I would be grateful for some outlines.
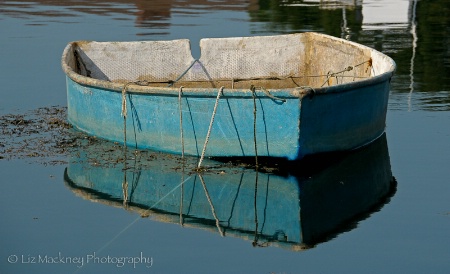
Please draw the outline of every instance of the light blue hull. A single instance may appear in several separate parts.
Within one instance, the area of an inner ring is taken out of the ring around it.
[[[172,153],[181,154],[182,148],[180,125],[179,101],[176,92],[170,94],[127,94],[127,144],[132,147],[157,150]],[[67,78],[68,100],[68,121],[79,129],[88,133],[108,140],[120,142],[124,142],[124,122],[121,113],[122,93],[99,88],[82,86]],[[245,94],[245,97],[227,96],[227,89],[219,101],[205,156],[255,156],[254,131],[254,103],[251,95]],[[260,96],[256,100],[256,136],[258,153],[262,156],[287,157],[293,159],[297,157],[298,152],[300,105],[300,100],[296,98],[289,99],[286,103],[280,104],[267,97]],[[212,115],[218,89],[210,91],[211,96],[184,93],[181,101],[184,150],[187,155],[199,156],[202,151]]]
[[[295,97],[286,92],[278,91],[277,95],[287,101],[283,103],[268,97],[262,92],[257,92],[256,105],[256,138],[257,152],[259,156],[281,157],[291,160],[298,160],[309,154],[337,151],[351,150],[367,144],[379,137],[384,132],[389,90],[389,79],[364,86],[356,84],[352,87],[335,88],[325,93],[319,93],[311,96]],[[181,101],[183,136],[181,140],[179,104],[176,90],[170,94],[147,94],[131,93],[127,94],[127,104],[128,112],[126,124],[127,144],[132,147],[145,148],[172,153],[181,154],[183,141],[185,154],[199,156],[202,151],[212,115],[218,89],[213,89],[209,95],[199,92],[184,93]],[[124,143],[124,122],[121,113],[122,94],[116,91],[95,87],[80,85],[67,77],[68,119],[75,127],[92,135],[112,141]],[[232,94],[224,90],[224,96],[220,97],[205,156],[255,156],[254,129],[254,105],[253,98],[250,93]]]

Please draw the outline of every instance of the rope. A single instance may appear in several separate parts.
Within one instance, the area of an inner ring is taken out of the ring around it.
[[[254,196],[254,209],[255,227],[255,238],[252,244],[254,245],[252,246],[256,246],[258,242],[258,227],[259,223],[258,221],[257,202],[258,183],[258,172],[256,171],[255,185]]]
[[[124,168],[126,168],[127,148],[127,144],[126,146],[127,140],[127,136],[126,131],[127,133],[126,124],[127,111],[126,102],[126,90],[127,86],[131,83],[126,83],[128,84],[125,84],[123,89],[122,90],[122,109],[121,114],[123,117],[123,132],[124,136],[123,149],[123,154]]]
[[[183,77],[184,77],[184,76],[193,66],[196,62],[200,62],[199,61],[198,59],[195,59],[185,71],[177,78],[175,79],[177,80],[171,81],[170,81],[168,86],[166,87],[170,87],[172,86]]]
[[[349,66],[343,70],[338,72],[334,72],[330,71],[326,74],[308,75],[296,76],[290,75],[283,77],[270,76],[268,77],[260,77],[238,78],[222,78],[203,80],[190,80],[189,82],[214,82],[231,81],[231,88],[234,89],[234,84],[243,81],[275,80],[282,80],[291,79],[295,83],[294,79],[309,78],[317,78],[326,76],[328,81],[330,77],[335,77],[339,74],[353,69],[366,63],[368,63],[368,67],[372,67],[372,60],[371,58],[368,60],[352,66]],[[185,71],[178,76],[175,80],[151,81],[144,80],[140,81],[129,82],[125,84],[124,89],[130,84],[135,84],[143,86],[158,83],[162,84],[167,83],[167,87],[171,87],[177,82],[184,77],[187,73],[197,62],[201,64],[199,60],[195,59],[188,67]],[[365,78],[369,78],[366,76],[353,76],[341,75],[339,77]],[[322,86],[326,84],[326,80],[325,82]]]
[[[270,98],[274,100],[278,100],[284,103],[285,101],[286,103],[286,99],[281,99],[283,98],[276,97],[271,94],[270,93],[270,92],[262,87],[260,89]]]
[[[224,87],[222,86],[219,90],[217,95],[213,111],[210,123],[205,141],[201,155],[197,168],[198,169],[200,169],[204,156],[207,146],[209,140],[212,127],[217,110],[218,103],[221,95],[223,91]]]
[[[183,199],[184,193],[184,172],[185,168],[184,149],[184,145],[183,124],[182,108],[181,99],[183,86],[182,85],[179,89],[178,102],[179,106],[180,122],[180,134],[181,138],[182,154],[182,175],[181,179],[182,181],[181,185],[180,210],[179,215],[180,221],[180,225],[184,227],[183,212],[183,203],[184,197]]]
[[[220,226],[220,222],[216,214],[215,209],[213,205],[209,194],[207,189],[203,178],[201,174],[198,174],[198,175],[200,179],[206,195],[208,201],[210,205],[213,216],[215,218],[216,222],[216,227],[217,227],[219,232],[222,237],[224,237],[224,234]]]
[[[256,89],[263,91],[266,95],[268,97],[274,100],[276,100],[280,101],[284,103],[286,102],[286,99],[281,98],[274,96],[267,90],[263,87],[256,87],[253,85],[251,85],[250,89],[252,92],[254,97]]]
[[[183,123],[182,108],[181,99],[183,86],[182,85],[179,89],[178,100],[179,107],[180,123],[180,135],[181,139],[182,155],[183,160],[184,158],[184,142],[183,127]]]
[[[316,75],[306,75],[298,76],[276,77],[264,77],[242,78],[222,78],[203,80],[190,80],[187,82],[194,83],[206,83],[204,82],[212,83],[231,82],[231,87],[233,90],[236,83],[247,81],[272,80],[275,81],[280,81],[290,79],[295,83],[294,79],[311,78],[318,78],[330,75],[328,74],[318,74]],[[182,78],[179,77],[180,79],[172,80],[152,81],[148,81],[146,85],[155,84],[168,84],[167,87],[171,87],[177,82]],[[340,75],[341,78],[348,77],[362,79],[370,77],[371,76],[356,76]],[[187,73],[184,73],[180,76],[183,76]],[[341,73],[343,72],[337,72],[334,74]],[[130,82],[135,84],[137,82]],[[363,62],[368,63],[369,61]],[[357,66],[352,66],[355,67]],[[145,82],[147,81],[142,81]]]
[[[123,205],[126,209],[128,205],[128,182],[126,180],[126,175],[124,175],[125,178],[123,184],[122,182],[123,199]],[[126,174],[126,170],[125,169],[124,174]]]
[[[255,239],[253,243],[253,247],[257,244],[258,240],[258,222],[257,203],[258,181],[258,176],[259,172],[258,171],[259,167],[258,158],[257,141],[256,126],[257,115],[256,98],[256,94],[255,87],[251,86],[252,95],[253,101],[253,116],[254,120],[253,127],[254,142],[255,158],[255,184],[254,199],[254,203],[255,225]],[[267,91],[266,95],[271,96]],[[285,101],[282,102],[284,102],[287,100],[281,99]]]
[[[332,72],[331,70],[326,74],[327,78],[323,84],[320,86],[322,87],[328,82],[331,77],[336,77],[336,81],[338,81],[337,77],[337,73],[338,74],[346,72],[353,70],[353,66],[348,66],[348,67],[338,72]]]
[[[182,168],[181,185],[181,187],[180,192],[181,190],[180,201],[179,218],[180,225],[183,226],[184,226],[183,210],[184,192],[184,181],[185,183],[184,176],[184,162],[183,160]]]
[[[123,86],[122,93],[122,100],[121,117],[122,115],[125,119],[127,116],[127,112],[126,95],[128,86],[135,83],[136,82],[128,82]]]
[[[253,99],[253,107],[254,105],[253,114],[254,118],[253,129],[254,141],[255,159],[255,169],[258,174],[258,156],[257,145],[256,126],[257,111],[256,102],[256,96],[255,87],[253,86],[251,86],[252,95]]]
[[[124,86],[122,90],[122,98],[121,115],[123,116],[124,132],[123,156],[123,160],[124,168],[123,166],[124,177],[122,185],[123,195],[123,205],[126,209],[127,205],[128,199],[128,192],[127,171],[127,156],[126,135],[126,119],[127,115],[126,96],[126,92],[128,85],[132,84],[132,82],[127,82]]]
[[[124,119],[124,147],[126,147],[126,141],[127,143],[126,134],[126,127],[127,107],[127,100],[126,102],[127,89],[129,85],[133,84],[141,86],[147,86],[151,83],[149,81],[143,80],[137,80],[139,81],[134,81],[128,82],[123,86],[122,91],[122,98],[121,111],[121,115]]]
[[[331,77],[335,77],[336,79],[337,84],[338,82],[338,76],[341,77],[346,77],[361,78],[361,77],[358,77],[354,75],[353,76],[337,75],[339,74],[353,70],[353,69],[367,63],[370,65],[367,67],[371,67],[372,65],[372,59],[370,58],[369,60],[365,61],[353,66],[349,66],[340,71],[336,72],[331,71],[331,70],[325,75],[320,75],[323,76],[327,76],[327,78],[321,86],[322,88],[326,83],[330,83],[328,82]],[[362,78],[366,78],[367,77],[363,77]]]
[[[257,115],[256,94],[256,90],[254,86],[252,84],[251,88],[253,101],[253,116],[254,120],[253,125],[254,145],[255,155],[255,180],[254,203],[255,225],[255,238],[253,244],[252,242],[253,246],[259,245],[258,244],[258,224],[259,226],[258,220],[257,203],[258,183],[259,165],[258,161],[257,138],[256,127]],[[287,100],[283,99],[280,99],[271,95],[267,92],[265,92],[267,96],[273,99],[280,100],[284,102]],[[261,87],[261,88],[264,92],[266,90]]]

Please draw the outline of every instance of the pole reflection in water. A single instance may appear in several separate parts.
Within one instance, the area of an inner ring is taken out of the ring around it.
[[[279,172],[268,173],[260,172],[237,165],[209,160],[205,160],[205,166],[210,167],[201,173],[193,172],[199,159],[189,157],[182,159],[178,156],[147,151],[129,152],[126,156],[126,165],[123,164],[123,152],[120,147],[107,142],[98,141],[89,146],[85,146],[72,153],[64,178],[67,186],[77,195],[88,200],[126,209],[155,221],[178,224],[187,227],[199,228],[226,236],[238,237],[252,242],[255,247],[277,246],[296,251],[313,247],[319,243],[327,241],[342,233],[356,228],[358,222],[365,219],[385,205],[395,193],[396,183],[392,175],[386,139],[385,134],[370,145],[356,151],[335,156],[328,155],[307,159]]]

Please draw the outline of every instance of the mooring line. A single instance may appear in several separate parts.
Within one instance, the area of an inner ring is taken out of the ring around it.
[[[124,161],[126,161],[126,148],[127,138],[126,129],[127,109],[127,102],[126,98],[127,92],[127,87],[132,84],[134,84],[134,82],[128,82],[123,86],[122,93],[121,115],[123,118],[123,124],[124,140],[123,144],[124,148]]]
[[[224,236],[224,234],[220,225],[220,221],[217,216],[215,210],[214,206],[210,197],[209,193],[207,189],[203,178],[201,174],[199,173],[198,172],[198,177],[199,177],[203,187],[208,201],[210,205],[213,216],[215,218],[216,222],[216,226],[218,229],[219,233],[223,238]]]
[[[203,161],[207,146],[209,140],[212,127],[217,110],[217,108],[219,100],[224,88],[224,86],[222,86],[219,90],[217,95],[210,123],[208,130],[203,148],[200,159],[198,164],[197,169],[200,169],[202,162]]]
[[[182,102],[181,102],[183,86],[182,85],[179,89],[178,98],[179,109],[180,123],[180,132],[182,152],[182,157],[184,160],[184,142],[183,127],[183,123],[182,106]]]
[[[99,249],[95,252],[97,253],[99,253],[101,252],[117,239],[117,238],[125,232],[133,225],[139,220],[143,218],[139,216],[129,224],[125,227],[118,233],[109,241]],[[191,175],[183,181],[178,185],[176,186],[170,191],[146,210],[144,213],[152,209],[153,208],[173,192],[181,186],[190,179],[191,179],[192,175]]]
[[[255,169],[257,173],[259,168],[258,163],[258,159],[257,140],[256,127],[257,113],[256,98],[256,94],[255,87],[252,85],[250,89],[251,89],[252,93],[253,103],[253,119],[254,117],[253,126],[254,143],[255,159]]]

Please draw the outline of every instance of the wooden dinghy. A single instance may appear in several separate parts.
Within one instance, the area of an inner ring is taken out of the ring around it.
[[[62,57],[62,67],[67,77],[68,121],[77,128],[89,134],[138,148],[146,148],[172,153],[199,156],[259,156],[280,157],[295,161],[307,155],[325,152],[351,150],[372,142],[384,133],[390,80],[395,70],[395,62],[387,56],[373,49],[345,40],[317,33],[300,33],[287,35],[204,39],[200,40],[201,56],[198,60],[192,57],[189,40],[126,42],[96,42],[80,41],[68,43]]]

